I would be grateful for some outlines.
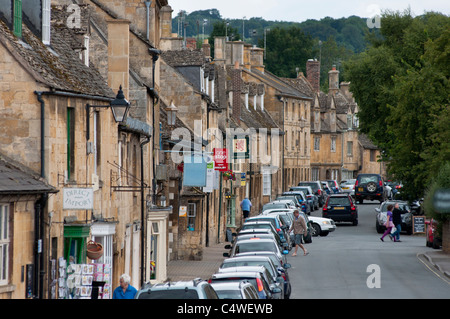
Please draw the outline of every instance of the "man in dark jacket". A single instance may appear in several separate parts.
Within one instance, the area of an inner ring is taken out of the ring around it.
[[[396,242],[400,242],[400,236],[402,220],[401,216],[403,212],[403,211],[399,209],[399,205],[400,204],[396,203],[392,212],[393,214],[392,220],[396,229],[396,231],[395,232],[391,234],[391,239],[392,239]]]

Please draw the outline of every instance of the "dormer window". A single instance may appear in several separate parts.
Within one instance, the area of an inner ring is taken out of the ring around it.
[[[48,45],[50,45],[50,31],[51,11],[51,0],[42,0],[42,40],[43,44]]]

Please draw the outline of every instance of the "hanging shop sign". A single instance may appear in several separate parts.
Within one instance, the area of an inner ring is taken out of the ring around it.
[[[242,137],[235,136],[233,142],[233,157],[236,159],[248,159],[249,157],[249,136],[240,136]]]
[[[93,210],[93,188],[63,188],[63,210]]]
[[[214,169],[217,171],[227,171],[228,169],[228,152],[226,148],[215,148],[213,149],[214,163]]]

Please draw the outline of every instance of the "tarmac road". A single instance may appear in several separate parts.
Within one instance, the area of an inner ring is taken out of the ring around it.
[[[411,235],[401,234],[402,242],[394,243],[386,236],[384,242],[380,242],[381,235],[376,232],[375,225],[375,219],[376,213],[374,208],[378,206],[378,201],[369,202],[358,205],[359,223],[357,227],[350,224],[338,224],[336,231],[325,237],[314,237],[312,243],[306,246],[310,254],[306,256],[299,254],[296,258],[289,255],[288,261],[293,266],[289,271],[292,287],[291,299],[303,299],[307,298],[320,299],[371,299],[375,298],[392,299],[433,299],[450,298],[450,282],[446,276],[441,276],[431,268],[423,254],[434,250],[425,246],[425,239],[423,235]],[[312,215],[321,217],[321,210],[317,210]]]

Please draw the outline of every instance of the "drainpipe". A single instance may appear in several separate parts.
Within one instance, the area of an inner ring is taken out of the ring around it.
[[[141,287],[143,287],[145,282],[145,261],[146,259],[144,258],[145,254],[145,238],[144,234],[145,224],[145,208],[144,201],[145,203],[144,192],[144,160],[143,149],[144,145],[145,145],[150,142],[150,137],[147,137],[146,140],[141,143],[140,142],[141,156]]]
[[[35,238],[34,261],[34,285],[33,294],[34,298],[41,299],[43,298],[44,278],[45,274],[44,259],[43,253],[44,249],[44,243],[43,239],[44,229],[44,216],[43,211],[45,207],[48,196],[45,192],[35,203],[35,217],[34,230]],[[33,92],[37,95],[37,99],[40,103],[41,129],[40,138],[41,158],[40,162],[41,166],[41,177],[45,179],[45,102],[42,98],[42,92]]]

